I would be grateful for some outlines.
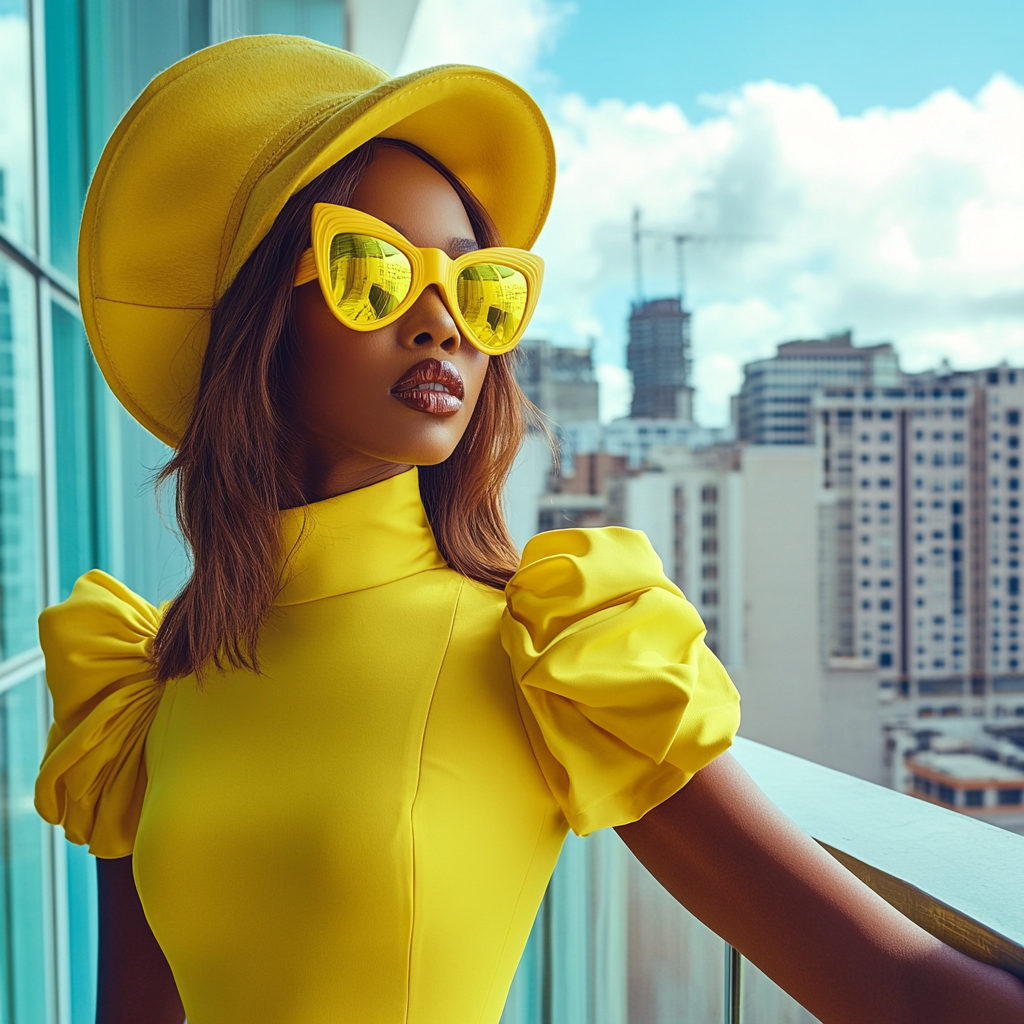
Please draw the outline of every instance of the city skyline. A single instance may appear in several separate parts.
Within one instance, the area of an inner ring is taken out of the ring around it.
[[[993,363],[1024,349],[1024,245],[1024,71],[1005,62],[999,5],[983,4],[958,40],[971,60],[939,60],[940,48],[909,63],[931,67],[914,88],[897,88],[891,48],[902,36],[884,19],[875,25],[885,44],[859,67],[860,82],[889,82],[893,91],[867,110],[839,99],[840,83],[808,80],[807,65],[764,42],[768,70],[734,56],[727,9],[702,27],[707,51],[679,78],[681,87],[720,56],[740,76],[695,114],[689,96],[619,88],[632,75],[641,90],[665,45],[660,38],[649,59],[628,58],[613,66],[601,57],[615,41],[615,20],[585,2],[575,16],[547,0],[529,0],[487,20],[456,16],[466,0],[424,0],[405,53],[405,68],[449,60],[490,65],[520,81],[538,99],[555,132],[561,170],[552,215],[537,247],[549,264],[534,333],[575,346],[594,336],[598,378],[605,384],[605,418],[624,413],[630,401],[625,370],[626,318],[634,294],[629,246],[631,209],[639,204],[650,227],[708,233],[722,242],[697,246],[688,254],[698,420],[710,426],[725,424],[742,363],[769,355],[780,339],[824,336],[852,328],[863,341],[897,343],[908,370],[924,370],[945,356],[957,369]],[[575,74],[566,56],[591,39],[604,40],[593,52],[607,87],[600,96]],[[648,298],[674,295],[674,260],[669,243],[660,256],[654,244],[648,261],[665,267],[648,285]],[[644,17],[663,20],[666,38],[677,23],[657,4]],[[937,37],[931,27],[919,40],[925,51]],[[793,20],[793,31],[810,46],[815,41]],[[956,5],[944,4],[934,13],[937,23]],[[862,13],[867,23],[879,16],[877,4]],[[700,88],[709,93],[722,86],[711,77]],[[753,51],[745,35],[736,45],[749,56]],[[785,4],[780,23],[796,8]]]

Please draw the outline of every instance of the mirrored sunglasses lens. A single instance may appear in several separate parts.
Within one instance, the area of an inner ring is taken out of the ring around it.
[[[338,234],[333,237],[330,248],[330,280],[335,305],[345,318],[356,323],[372,323],[388,315],[407,297],[411,286],[412,269],[408,258],[394,246],[374,237],[355,234]]]
[[[528,295],[527,280],[521,272],[499,264],[486,263],[466,268],[459,275],[457,283],[457,299],[460,311],[476,341],[483,348],[501,352],[510,346],[518,334],[526,310]]]

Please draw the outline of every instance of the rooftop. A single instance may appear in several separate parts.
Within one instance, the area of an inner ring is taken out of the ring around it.
[[[912,767],[919,766],[960,781],[1018,782],[1024,785],[1024,772],[1008,765],[991,760],[973,752],[924,750],[917,752],[908,757],[908,764]]]

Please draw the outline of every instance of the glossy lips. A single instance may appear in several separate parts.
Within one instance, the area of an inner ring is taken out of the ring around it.
[[[422,361],[414,366],[391,387],[390,394],[415,410],[442,416],[452,415],[461,408],[464,395],[463,381],[456,367],[450,362],[430,358]]]

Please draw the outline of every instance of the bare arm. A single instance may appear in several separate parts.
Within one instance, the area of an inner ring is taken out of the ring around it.
[[[97,860],[99,911],[99,953],[96,1024],[182,1024],[185,1015],[172,973],[144,915],[132,873],[132,860],[131,856],[114,860]]]
[[[972,960],[926,933],[877,896],[789,821],[764,795],[731,755],[724,755],[698,773],[685,788],[639,821],[617,830],[630,849],[677,900],[741,952],[825,1024],[1018,1024],[1024,1021],[1024,985],[1008,973]]]

